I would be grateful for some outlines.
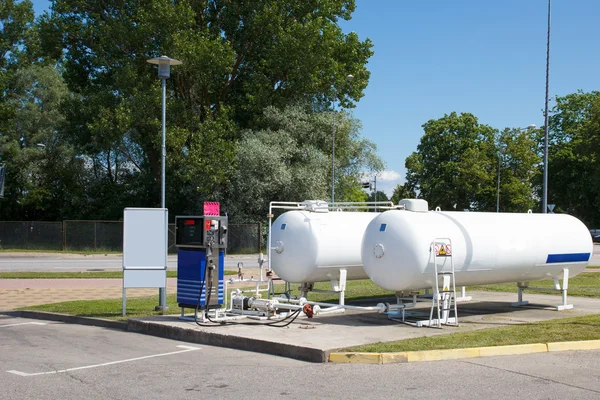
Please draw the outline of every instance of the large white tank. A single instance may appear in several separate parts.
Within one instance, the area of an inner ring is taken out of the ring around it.
[[[362,243],[362,259],[365,271],[378,286],[391,291],[414,290],[432,288],[435,281],[434,258],[430,250],[432,241],[439,238],[450,238],[455,271],[455,282],[457,286],[512,282],[526,282],[563,276],[563,268],[568,268],[570,278],[585,269],[593,251],[593,245],[589,232],[583,223],[571,216],[562,214],[533,214],[427,211],[426,206],[424,211],[392,210],[384,212],[372,221],[367,228]],[[437,257],[438,270],[450,271],[451,257]]]
[[[343,268],[347,270],[347,279],[368,279],[361,262],[361,243],[366,226],[380,213],[360,212],[330,212],[288,211],[279,216],[272,225],[271,240],[271,267],[279,277],[289,282],[314,282],[327,281],[339,278],[339,270]]]

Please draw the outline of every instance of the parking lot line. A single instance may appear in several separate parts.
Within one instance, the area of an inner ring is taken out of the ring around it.
[[[14,370],[6,371],[6,372],[25,377],[60,373],[106,366],[135,361],[152,358],[165,356],[177,354],[198,350],[201,348],[190,346],[183,345],[179,345],[175,347],[184,349],[182,350],[146,356],[138,357],[129,359],[110,362],[66,369],[45,372],[31,373],[27,373],[20,371]]]
[[[18,323],[12,324],[0,325],[0,328],[7,327],[17,326],[24,325],[47,325],[47,323],[37,322],[25,322],[23,323]]]

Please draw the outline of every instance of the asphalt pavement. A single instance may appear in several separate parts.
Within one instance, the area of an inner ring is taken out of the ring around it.
[[[341,364],[313,364],[291,359],[159,338],[102,328],[0,316],[0,399],[12,400],[23,399],[146,399],[270,399],[275,398],[298,399],[355,399],[376,398],[446,399],[453,398],[466,400],[519,398],[538,399],[600,399],[600,371],[598,367],[599,351],[564,352],[405,364],[373,365]]]
[[[29,253],[7,252],[5,253],[0,253],[0,271],[9,271],[13,272],[22,271],[41,271],[56,272],[79,271],[101,271],[122,270],[122,254],[90,255],[69,254],[37,253]],[[237,269],[238,264],[242,263],[243,268],[258,268],[258,254],[253,254],[249,255],[227,255],[225,258],[225,269]],[[177,255],[169,255],[167,266],[169,270],[177,270]]]
[[[122,270],[122,254],[90,255],[66,254],[40,253],[16,253],[0,253],[0,271],[48,271],[52,272],[67,271],[101,271]],[[252,254],[248,255],[227,255],[225,258],[225,269],[236,270],[240,262],[244,269],[254,269],[258,268],[258,254]],[[600,267],[600,244],[595,244],[592,257],[591,256],[590,265]],[[177,255],[168,255],[168,270],[177,270]],[[266,261],[264,265],[266,267]]]

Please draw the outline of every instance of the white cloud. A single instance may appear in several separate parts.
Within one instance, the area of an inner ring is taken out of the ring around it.
[[[377,174],[377,190],[385,192],[389,196],[387,197],[392,197],[393,192],[397,185],[404,182],[404,179],[402,174],[396,171],[391,170],[387,170],[381,172]],[[363,174],[361,181],[365,182],[372,182],[374,176],[366,174]]]
[[[377,176],[378,180],[385,181],[399,181],[402,177],[400,173],[399,173],[395,171],[391,170],[389,171],[384,171],[380,172]]]

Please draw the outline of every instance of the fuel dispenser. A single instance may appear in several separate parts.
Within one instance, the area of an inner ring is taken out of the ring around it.
[[[224,299],[224,258],[227,245],[227,216],[211,215],[207,215],[205,206],[205,216],[176,216],[176,245],[178,249],[177,299],[178,304],[182,311],[186,308],[205,310],[222,307]]]

